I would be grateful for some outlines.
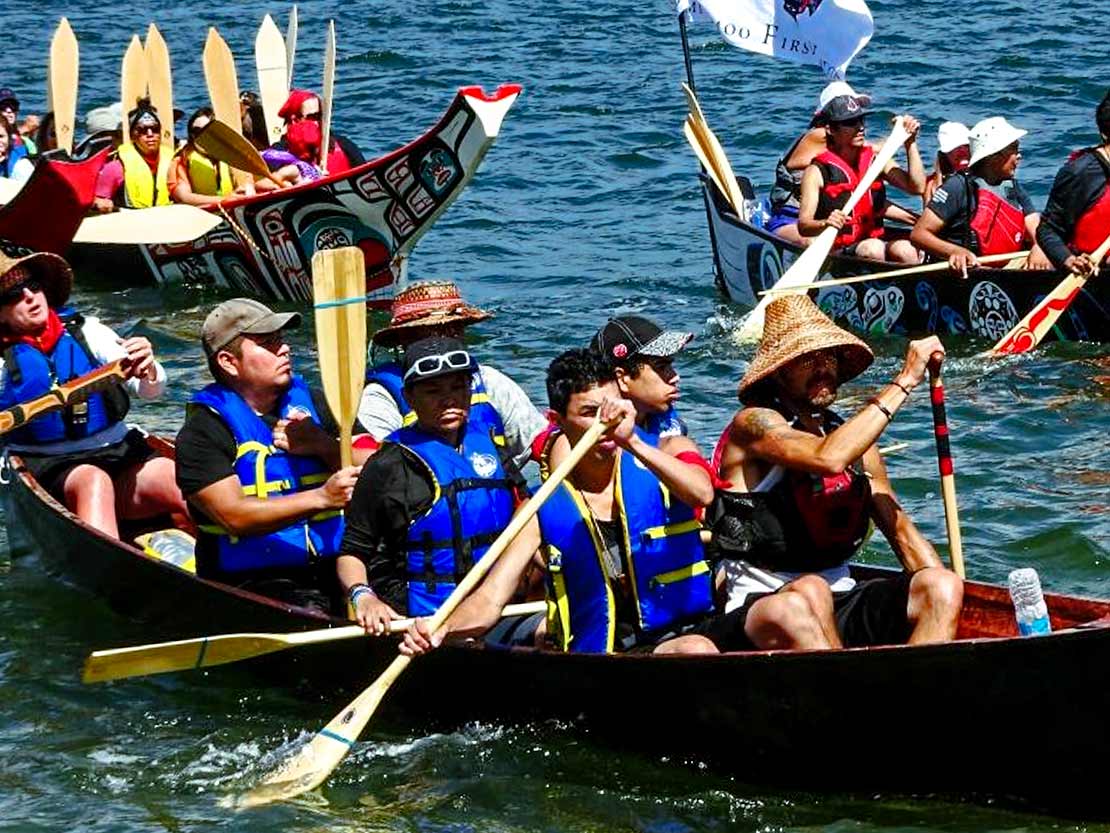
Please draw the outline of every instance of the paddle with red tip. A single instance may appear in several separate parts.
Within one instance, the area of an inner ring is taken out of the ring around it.
[[[1035,348],[1051,330],[1059,318],[1068,308],[1083,288],[1088,279],[1099,274],[1099,266],[1110,252],[1110,235],[1090,256],[1096,267],[1091,275],[1081,275],[1071,271],[1060,283],[996,344],[986,353],[993,356],[1026,352]]]
[[[965,571],[956,499],[954,469],[951,453],[949,431],[946,414],[944,389],[940,371],[944,356],[938,352],[931,357],[928,367],[933,418],[942,493],[952,569],[961,579],[965,579]]]

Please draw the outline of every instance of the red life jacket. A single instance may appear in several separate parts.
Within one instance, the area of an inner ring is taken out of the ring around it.
[[[969,222],[970,231],[974,231],[978,246],[968,245],[977,255],[999,254],[1020,251],[1026,234],[1025,229],[1024,215],[1021,209],[1016,207],[987,189],[980,188],[975,184],[974,189],[977,202],[976,209]],[[972,186],[971,178],[965,174],[964,181],[967,192],[969,206]]]
[[[353,166],[338,141],[333,140],[331,149],[328,156],[326,169],[329,175],[332,175],[350,170]]]
[[[1090,208],[1080,217],[1075,226],[1069,243],[1072,249],[1078,252],[1090,253],[1100,246],[1110,234],[1110,166],[1102,155],[1094,151],[1087,152],[1094,152],[1107,179],[1107,185],[1100,196]],[[1071,156],[1072,160],[1085,151],[1078,151]]]
[[[835,209],[843,209],[849,197],[870,165],[875,151],[868,145],[861,150],[858,162],[859,168],[855,169],[845,160],[830,150],[825,151],[814,158],[814,163],[818,165],[824,182],[819,195],[816,219],[824,219]],[[836,238],[834,245],[839,248],[849,246],[864,239],[881,237],[883,233],[883,215],[886,203],[885,188],[880,175],[873,183],[854,208],[847,222]]]

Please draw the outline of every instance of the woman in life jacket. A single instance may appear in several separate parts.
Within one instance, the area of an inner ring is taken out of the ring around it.
[[[1027,244],[1033,244],[1040,216],[1028,195],[1014,179],[1021,157],[1019,141],[1028,132],[1010,125],[1003,117],[993,117],[976,122],[969,134],[970,159],[967,168],[950,176],[935,192],[911,233],[911,241],[933,259],[948,261],[951,270],[966,277],[968,269],[979,266],[979,256],[1021,251]],[[1034,244],[1023,269],[1050,269],[1051,265],[1040,248]]]
[[[1095,265],[1090,255],[1110,234],[1110,90],[1096,108],[1096,123],[1100,138],[1099,144],[1073,152],[1055,178],[1037,234],[1038,243],[1056,267],[1087,276],[1093,273]]]
[[[169,176],[169,185],[172,198],[175,202],[198,206],[205,206],[215,204],[236,192],[230,168],[227,164],[213,159],[198,148],[195,143],[196,137],[214,118],[214,111],[209,107],[202,107],[194,112],[187,121],[187,141],[178,152]]]
[[[1,440],[7,449],[20,455],[37,481],[83,520],[108,535],[119,537],[118,519],[145,519],[168,513],[187,520],[187,510],[174,479],[174,465],[171,459],[154,456],[142,433],[123,422],[129,406],[128,392],[115,386],[59,411],[43,415],[7,433]],[[150,342],[144,337],[118,338],[114,332],[93,318],[85,319],[65,305],[72,285],[72,274],[64,259],[50,253],[36,253],[0,239],[0,411],[47,394],[53,388],[117,359],[129,360],[127,390],[147,400],[159,397],[165,388],[165,371],[155,360]]]
[[[953,121],[946,121],[941,124],[938,130],[938,149],[934,169],[928,177],[922,199],[923,208],[928,206],[934,193],[948,177],[955,173],[966,169],[970,159],[969,130],[965,124]]]
[[[819,116],[825,128],[828,148],[813,159],[802,177],[798,229],[802,236],[813,238],[829,227],[838,229],[835,247],[841,252],[867,258],[917,264],[919,254],[907,240],[884,240],[884,217],[904,219],[904,213],[886,200],[885,181],[909,194],[920,195],[925,187],[925,173],[917,143],[919,124],[911,115],[903,116],[909,136],[905,143],[908,170],[901,168],[891,158],[849,216],[842,211],[851,194],[871,164],[876,151],[865,139],[865,119],[870,99],[861,96],[839,95],[829,101]]]

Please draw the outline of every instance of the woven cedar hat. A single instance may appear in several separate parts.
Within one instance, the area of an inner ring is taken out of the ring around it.
[[[754,393],[753,389],[791,361],[808,353],[826,350],[836,350],[838,359],[839,385],[859,376],[872,362],[875,355],[863,341],[838,326],[820,310],[808,295],[794,294],[775,299],[767,306],[762,340],[746,374],[738,385],[738,397],[744,402]]]
[[[456,285],[447,281],[426,281],[412,284],[396,295],[393,301],[391,322],[372,336],[372,343],[385,347],[397,346],[404,336],[415,327],[432,327],[457,322],[465,324],[477,323],[492,317],[491,313],[472,306],[464,302]]]
[[[37,277],[42,284],[45,296],[49,306],[56,309],[64,305],[68,299],[72,288],[73,274],[67,262],[61,256],[47,252],[36,252],[0,237],[0,294],[32,277]]]

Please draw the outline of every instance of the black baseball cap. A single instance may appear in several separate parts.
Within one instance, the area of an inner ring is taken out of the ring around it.
[[[820,117],[824,122],[833,124],[862,118],[871,114],[871,110],[866,109],[870,102],[869,98],[865,96],[840,95],[830,100],[820,113]]]
[[[461,339],[439,336],[432,336],[412,343],[406,348],[403,358],[403,383],[407,385],[452,374],[464,372],[469,374],[478,371],[478,365],[467,349],[465,343]]]
[[[14,109],[18,110],[20,107],[20,103],[18,98],[12,89],[4,87],[6,88],[0,88],[0,104],[7,102],[12,102],[14,105]]]
[[[594,335],[589,348],[612,361],[620,361],[638,356],[651,357],[670,357],[681,351],[693,337],[693,333],[674,330],[665,331],[649,319],[639,316],[621,316],[612,318]]]

